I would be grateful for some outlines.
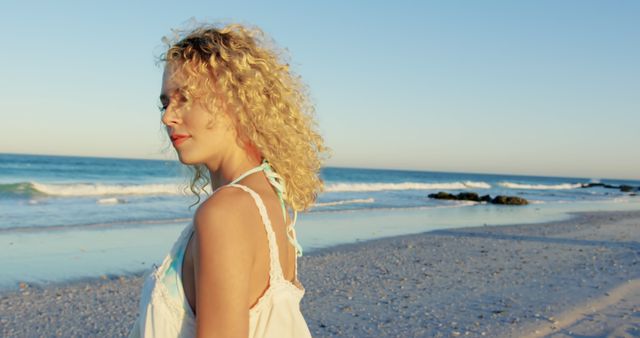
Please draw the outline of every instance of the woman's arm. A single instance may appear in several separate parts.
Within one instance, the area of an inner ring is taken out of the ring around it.
[[[198,338],[220,337],[231,338],[238,337],[247,338],[249,331],[249,288],[250,274],[253,262],[253,245],[250,234],[252,224],[247,224],[247,217],[243,217],[252,205],[251,197],[236,189],[222,189],[201,204],[194,217],[195,234],[194,259],[196,298],[196,334]]]

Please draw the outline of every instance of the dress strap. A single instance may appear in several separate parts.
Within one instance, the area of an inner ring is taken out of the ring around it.
[[[285,224],[286,224],[287,219],[286,215],[287,213],[284,201],[284,197],[286,196],[286,187],[281,176],[274,172],[267,160],[265,158],[262,163],[266,177],[275,189],[278,195],[280,201]],[[293,210],[293,219],[291,223],[286,226],[286,235],[289,242],[294,246],[296,258],[294,261],[294,276],[297,281],[298,279],[297,257],[302,256],[303,252],[302,246],[298,242],[294,226],[295,226],[297,218],[297,211]]]
[[[266,169],[269,165],[265,158],[260,165],[250,169],[243,173],[238,177],[236,178],[231,182],[228,184],[234,184],[240,181],[246,177],[256,172],[264,170],[266,171]]]
[[[245,172],[228,184],[227,185],[235,184],[249,175],[259,171],[264,171],[267,178],[270,183],[275,189],[279,198],[285,223],[287,219],[286,216],[287,212],[284,200],[286,193],[286,187],[283,178],[273,170],[267,159],[263,159],[261,164]],[[295,230],[295,226],[297,218],[297,211],[293,210],[293,221],[286,228],[286,234],[289,241],[296,248],[296,254],[298,257],[303,255],[303,249],[297,240]],[[213,192],[215,192],[225,186],[221,186]],[[297,275],[297,264],[296,266],[296,277]]]
[[[263,159],[261,164],[245,172],[228,184],[218,187],[213,193],[226,186],[236,185],[241,180],[249,175],[259,171],[264,171],[265,175],[269,182],[275,189],[279,198],[285,224],[287,220],[287,211],[284,200],[286,196],[286,186],[282,177],[273,170],[267,159]],[[296,256],[298,257],[303,255],[303,251],[302,247],[297,240],[295,229],[295,226],[297,218],[297,211],[293,209],[293,219],[291,223],[286,226],[286,235],[288,240],[295,248]],[[295,277],[297,280],[297,258],[294,264]],[[260,197],[256,192],[256,196]]]
[[[279,255],[275,233],[273,230],[265,205],[260,196],[253,190],[243,185],[232,183],[227,186],[239,188],[249,193],[253,198],[259,210],[267,235],[269,245],[270,259],[270,283],[277,280],[285,280],[280,263]]]
[[[280,200],[283,216],[286,225],[286,215],[287,213],[284,201],[284,197],[286,196],[286,190],[285,185],[281,176],[274,172],[266,159],[263,162],[265,174],[272,185],[276,190],[277,193]],[[295,209],[293,212],[294,215],[293,220],[286,228],[286,234],[289,242],[293,244],[296,249],[296,256],[302,256],[303,254],[302,246],[298,242],[296,236],[294,227],[297,219],[297,212]],[[297,267],[296,269],[296,277],[297,275]]]

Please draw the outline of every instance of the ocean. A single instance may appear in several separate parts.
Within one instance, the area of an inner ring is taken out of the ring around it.
[[[0,278],[0,288],[13,288],[19,282],[46,283],[103,275],[140,272],[162,259],[182,228],[191,220],[195,207],[188,209],[196,200],[189,190],[187,173],[179,162],[172,161],[10,154],[0,154],[0,262],[5,273]],[[640,181],[601,178],[553,177],[327,167],[320,172],[326,188],[311,209],[299,215],[296,227],[300,243],[307,252],[340,244],[388,236],[461,226],[530,223],[567,218],[570,211],[640,209],[640,195],[600,186],[583,189],[582,184],[595,183],[640,186]],[[431,199],[428,195],[440,191],[452,193],[475,192],[481,195],[506,195],[526,198],[531,204],[523,206],[508,206],[474,202]]]

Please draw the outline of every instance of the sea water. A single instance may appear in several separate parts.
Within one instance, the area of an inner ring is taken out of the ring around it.
[[[49,283],[85,277],[140,272],[161,261],[182,229],[190,221],[196,206],[189,208],[197,199],[188,189],[188,177],[183,165],[176,161],[0,154],[0,265],[4,268],[0,280],[0,288],[15,288],[19,282]],[[298,215],[297,234],[305,253],[334,245],[396,235],[454,227],[542,222],[567,218],[570,211],[620,210],[640,210],[640,197],[614,189],[600,187],[582,188],[582,184],[597,182],[614,185],[640,186],[640,181],[599,178],[552,177],[326,167],[320,172],[326,188],[311,209]],[[483,203],[432,199],[427,196],[440,191],[455,193],[470,191],[480,194],[517,196],[527,199],[531,204],[524,206],[506,206]]]

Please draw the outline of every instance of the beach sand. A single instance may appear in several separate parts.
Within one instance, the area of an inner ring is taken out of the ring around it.
[[[342,245],[317,251],[299,258],[300,279],[307,290],[301,307],[314,337],[484,337],[640,337],[640,211],[577,213],[571,220],[548,223],[450,229]],[[1,337],[64,336],[112,337],[126,335],[135,318],[142,280],[139,274],[132,276],[112,276],[49,286],[27,285],[20,290],[0,293],[0,333]]]

